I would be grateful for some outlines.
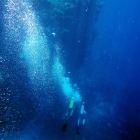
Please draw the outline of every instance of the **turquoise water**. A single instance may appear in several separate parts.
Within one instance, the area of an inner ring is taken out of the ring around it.
[[[77,0],[69,0],[65,1],[51,0],[5,0],[0,2],[0,15],[1,19],[0,24],[0,94],[1,101],[0,106],[1,109],[0,114],[0,139],[7,140],[67,140],[130,140],[137,140],[140,138],[139,134],[140,126],[139,87],[140,79],[139,70],[140,66],[139,59],[139,45],[140,29],[139,10],[140,4],[138,0],[131,1],[127,0],[118,1],[104,0],[106,1],[94,0],[83,1]],[[85,103],[86,114],[84,127],[80,123],[80,135],[76,135],[76,131],[79,115],[80,106],[83,100]],[[66,122],[65,117],[71,98],[75,100],[73,115],[69,118],[67,132],[62,132],[61,127]]]

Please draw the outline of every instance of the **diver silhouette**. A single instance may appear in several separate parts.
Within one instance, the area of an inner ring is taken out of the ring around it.
[[[66,121],[62,126],[62,131],[65,132],[66,132],[67,126],[68,126],[68,122],[69,118],[73,115],[74,109],[74,105],[75,101],[73,96],[70,101],[68,109],[65,115],[65,119]]]
[[[85,123],[85,117],[86,113],[85,108],[85,102],[82,102],[82,104],[80,108],[79,115],[78,122],[76,130],[76,134],[79,135],[80,135],[80,121],[82,124],[83,127]]]

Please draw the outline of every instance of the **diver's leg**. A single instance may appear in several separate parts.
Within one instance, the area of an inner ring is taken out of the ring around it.
[[[85,117],[82,122],[83,126],[85,123]]]
[[[79,135],[80,135],[79,128],[81,117],[80,115],[79,115],[77,128],[76,129],[76,134]]]

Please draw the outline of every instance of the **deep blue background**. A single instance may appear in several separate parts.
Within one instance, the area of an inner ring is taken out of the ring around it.
[[[99,16],[99,18],[96,24],[96,28],[98,31],[98,36],[95,41],[93,46],[92,53],[93,55],[88,58],[85,65],[90,65],[91,72],[92,78],[92,84],[95,86],[92,92],[96,91],[101,92],[101,96],[104,101],[102,102],[107,102],[113,104],[114,113],[115,117],[114,122],[119,120],[118,125],[120,127],[117,133],[120,133],[122,139],[139,139],[139,125],[140,121],[139,117],[140,107],[140,97],[139,92],[140,76],[139,72],[140,64],[139,60],[140,30],[140,22],[139,15],[140,9],[139,11],[140,3],[137,1],[111,1],[107,0],[105,3]],[[95,101],[98,101],[97,97],[95,97]],[[119,122],[121,122],[121,128]],[[87,75],[90,73],[88,71]]]

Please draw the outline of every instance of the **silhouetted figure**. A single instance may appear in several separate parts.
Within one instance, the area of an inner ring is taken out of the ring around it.
[[[85,123],[85,114],[86,116],[85,105],[84,107],[85,103],[86,102],[83,102],[80,108],[79,116],[78,121],[77,127],[76,130],[76,134],[79,135],[80,135],[80,121],[82,123],[82,127]]]
[[[62,129],[63,132],[67,132],[66,131],[68,125],[68,121],[69,119],[73,114],[74,110],[74,106],[75,100],[74,102],[74,97],[72,97],[69,104],[69,107],[65,115],[65,117],[66,123],[63,124]]]

